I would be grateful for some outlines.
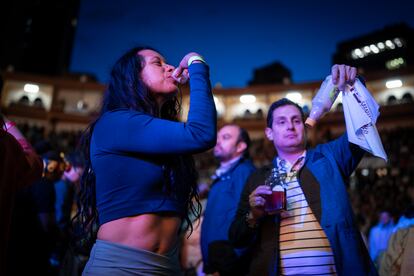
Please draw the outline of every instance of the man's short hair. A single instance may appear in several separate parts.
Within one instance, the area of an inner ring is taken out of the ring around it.
[[[223,127],[228,126],[234,126],[238,128],[239,130],[239,135],[237,139],[237,143],[242,142],[246,143],[246,147],[243,153],[243,157],[245,158],[249,158],[250,157],[249,150],[251,144],[251,140],[247,131],[243,128],[236,124],[234,124],[230,123],[223,126]]]
[[[272,103],[268,111],[267,118],[267,127],[271,128],[273,123],[273,114],[274,110],[278,108],[283,106],[290,105],[295,106],[300,112],[302,120],[303,123],[305,119],[305,117],[304,113],[301,107],[296,103],[286,98],[282,98],[282,99],[276,101]]]
[[[250,157],[249,150],[251,142],[248,132],[243,128],[239,127],[239,133],[238,142],[243,142],[246,144],[246,148],[243,153],[243,157],[245,158],[249,158]]]

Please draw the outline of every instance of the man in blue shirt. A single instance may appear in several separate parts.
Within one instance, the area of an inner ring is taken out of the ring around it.
[[[357,276],[378,275],[374,265],[370,258],[354,219],[345,184],[365,153],[363,149],[349,141],[346,133],[335,140],[307,149],[306,144],[306,129],[304,123],[305,119],[301,106],[285,98],[272,103],[268,111],[266,136],[273,144],[277,152],[272,164],[259,169],[250,176],[243,191],[238,209],[229,231],[230,240],[237,247],[251,246],[253,252],[248,273],[252,275],[350,275]],[[265,211],[265,204],[272,192],[271,186],[264,184],[270,174],[276,174],[279,183],[285,187],[286,209],[275,214]],[[356,75],[356,68],[344,65],[333,65],[332,70],[332,81],[342,92],[346,83],[354,83]]]
[[[230,124],[222,127],[219,131],[217,137],[217,143],[214,149],[214,155],[221,164],[212,177],[213,181],[209,194],[201,230],[201,247],[203,258],[204,268],[204,272],[209,273],[219,272],[222,275],[241,275],[240,272],[245,271],[242,264],[249,263],[245,261],[246,253],[245,249],[235,250],[228,241],[228,230],[231,222],[235,214],[242,189],[248,176],[256,169],[249,158],[249,152],[250,139],[248,134],[245,130],[234,124]]]
[[[380,260],[378,259],[387,248],[389,240],[394,231],[394,222],[392,217],[389,211],[385,210],[380,212],[379,216],[379,220],[377,224],[370,229],[369,238],[369,251],[371,258],[374,262],[378,263]]]

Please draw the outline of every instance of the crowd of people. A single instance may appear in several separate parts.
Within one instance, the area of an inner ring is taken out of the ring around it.
[[[358,166],[363,158],[369,156],[362,148],[349,142],[346,134],[309,147],[307,142],[306,115],[300,106],[286,98],[273,102],[266,117],[265,140],[251,141],[248,132],[235,123],[225,125],[217,130],[217,118],[209,78],[209,67],[202,56],[194,52],[185,55],[177,67],[170,65],[160,53],[149,47],[132,48],[116,62],[112,70],[99,115],[84,132],[49,132],[46,137],[45,128],[19,124],[22,134],[12,130],[18,127],[5,119],[1,132],[23,157],[12,165],[23,170],[29,175],[2,171],[2,184],[13,184],[13,190],[1,185],[13,201],[7,202],[2,192],[2,216],[8,219],[8,227],[2,236],[4,247],[1,270],[6,276],[38,273],[42,275],[244,275],[372,275],[403,272],[412,273],[409,244],[414,240],[412,231],[414,196],[413,174],[414,160],[412,155],[414,132],[412,127],[381,131],[381,136],[390,161],[383,166]],[[344,65],[334,65],[331,72],[333,82],[340,89],[356,80],[356,68]],[[187,80],[190,85],[190,106],[187,122],[180,122],[179,85]],[[281,208],[275,210],[268,207],[276,186],[283,186],[284,200]],[[6,154],[2,159],[4,166],[12,164],[12,158]],[[27,266],[19,265],[22,258],[27,259]],[[6,203],[9,207],[7,215],[3,211]]]

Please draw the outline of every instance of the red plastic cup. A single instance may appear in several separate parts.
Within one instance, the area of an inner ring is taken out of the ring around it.
[[[265,196],[265,200],[266,200],[264,208],[267,213],[272,214],[280,212],[284,210],[286,210],[286,193],[285,189],[281,188],[272,191],[272,194],[268,195]]]

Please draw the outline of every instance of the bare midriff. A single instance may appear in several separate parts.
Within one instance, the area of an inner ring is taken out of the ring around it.
[[[177,234],[182,220],[177,216],[162,214],[143,214],[136,216],[123,218],[108,222],[100,226],[97,237],[98,239],[120,244],[131,247],[145,250],[160,254],[166,254],[172,249],[177,240],[178,236]]]

